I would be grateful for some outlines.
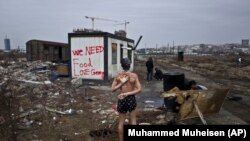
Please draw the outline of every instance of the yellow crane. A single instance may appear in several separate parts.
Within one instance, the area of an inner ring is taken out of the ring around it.
[[[92,28],[94,31],[94,24],[95,20],[102,20],[107,21],[118,22],[118,21],[111,19],[101,18],[97,17],[93,17],[85,16],[85,18],[93,20],[92,21]]]

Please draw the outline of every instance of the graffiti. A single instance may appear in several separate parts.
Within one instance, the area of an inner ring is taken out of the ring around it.
[[[91,72],[92,75],[104,75],[104,72],[100,71],[96,71],[95,69],[92,69]]]
[[[99,53],[103,52],[104,48],[103,46],[88,46],[90,47],[86,47],[86,54],[84,55],[90,55]]]
[[[83,54],[82,55],[83,50],[81,49],[77,50],[73,50],[72,52],[74,56],[82,56]]]
[[[91,63],[91,59],[89,57],[88,62],[82,63],[81,62],[79,66],[82,68],[86,67],[84,68],[89,67],[93,67]]]
[[[104,72],[102,71],[98,71],[94,69],[81,69],[79,74],[80,76],[89,75],[102,76],[104,76]]]
[[[91,37],[91,42],[89,42],[89,39],[84,39],[86,38],[79,40],[72,39],[71,54],[71,59],[72,63],[71,67],[72,77],[80,77],[88,79],[104,79],[104,65],[102,60],[104,59],[104,46],[99,42],[104,42],[99,39],[97,41],[93,41]]]
[[[102,71],[98,71],[94,69],[93,68],[92,70],[93,66],[91,62],[91,58],[88,58],[88,62],[80,62],[79,59],[75,59],[77,58],[73,59],[73,75],[76,76],[92,75],[97,76],[101,76],[103,79],[104,75],[104,72]],[[76,69],[77,67],[80,68],[80,71],[77,73]]]
[[[89,69],[82,69],[81,71],[80,69],[80,74],[81,76],[85,75],[89,75]]]
[[[72,49],[73,56],[83,56],[83,54],[87,56],[88,55],[96,54],[100,53],[104,51],[104,47],[102,46],[86,46],[84,50],[83,49],[73,50]]]

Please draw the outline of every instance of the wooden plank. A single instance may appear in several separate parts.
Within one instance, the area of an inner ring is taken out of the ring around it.
[[[229,91],[229,89],[212,89],[210,90],[190,90],[182,91],[178,90],[174,91],[174,92],[170,90],[171,91],[161,93],[161,97],[164,98],[176,96],[177,97],[176,102],[180,103],[179,111],[177,114],[177,120],[184,120],[186,119],[199,117],[199,115],[195,108],[194,104],[194,100],[199,109],[199,111],[205,116],[218,113],[220,110],[227,95]]]

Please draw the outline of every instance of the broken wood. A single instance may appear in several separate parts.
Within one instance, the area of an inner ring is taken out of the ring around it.
[[[197,104],[196,101],[193,101],[194,106],[201,120],[204,125],[207,125],[207,123],[205,119],[204,118],[204,117]]]
[[[69,115],[73,114],[73,113],[72,109],[71,109],[64,111],[64,112],[53,109],[49,108],[50,107],[45,107],[45,111],[46,110],[50,112],[53,112],[59,114],[65,115]]]
[[[180,104],[177,120],[184,120],[190,118],[200,117],[204,125],[206,123],[204,119],[204,116],[214,114],[219,112],[226,97],[228,93],[229,89],[221,89],[201,90],[185,90],[171,89],[170,91],[164,92],[161,93],[160,97],[164,98],[175,98],[175,102],[179,104]],[[195,104],[192,102],[195,101]]]

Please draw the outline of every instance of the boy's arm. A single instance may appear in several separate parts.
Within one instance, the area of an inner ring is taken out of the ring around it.
[[[121,86],[127,82],[128,78],[128,77],[123,78],[121,79],[119,85],[118,82],[117,77],[116,77],[113,82],[112,85],[112,92],[114,92],[121,87]]]
[[[134,80],[136,81],[135,84],[135,89],[134,90],[130,92],[122,93],[123,94],[120,94],[125,96],[139,94],[137,93],[141,92],[141,86],[138,76],[135,74],[136,79]]]

